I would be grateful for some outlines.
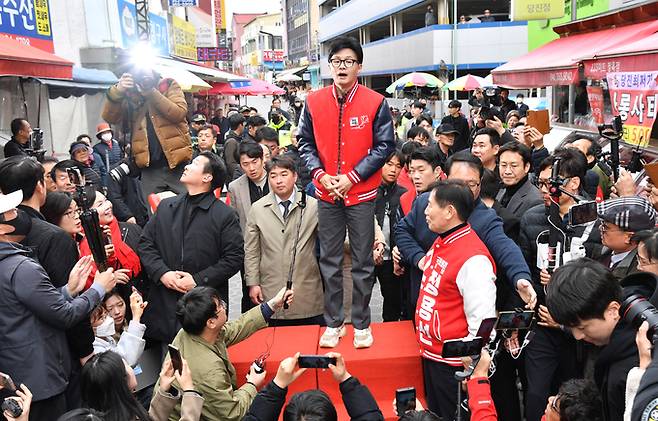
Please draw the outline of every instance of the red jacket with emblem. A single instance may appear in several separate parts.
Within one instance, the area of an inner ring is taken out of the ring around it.
[[[425,257],[424,271],[415,316],[416,329],[422,357],[454,366],[461,366],[461,358],[442,358],[443,341],[475,336],[481,322],[485,318],[496,316],[495,303],[496,299],[495,266],[493,259],[485,246],[469,224],[464,224],[438,237]]]
[[[313,176],[317,198],[329,202],[334,202],[319,181],[324,174],[334,175],[343,174],[348,176],[353,185],[344,200],[345,205],[349,206],[375,199],[381,179],[379,172],[387,157],[395,148],[392,120],[389,108],[383,96],[357,83],[340,99],[333,85],[319,90],[308,95],[303,113],[300,119],[298,135],[300,155]]]

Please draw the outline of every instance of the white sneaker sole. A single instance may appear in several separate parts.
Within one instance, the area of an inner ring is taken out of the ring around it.
[[[344,337],[346,334],[346,330],[345,325],[342,325],[340,329],[339,330],[338,338],[334,339],[333,337],[330,339],[325,339],[325,335],[323,334],[320,339],[319,344],[320,348],[333,348],[337,346],[339,342],[340,338]]]

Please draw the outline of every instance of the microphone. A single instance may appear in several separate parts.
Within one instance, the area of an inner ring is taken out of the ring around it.
[[[306,207],[306,199],[307,195],[306,191],[302,190],[301,193],[301,199],[299,203],[298,201],[298,206],[303,209],[304,208]]]

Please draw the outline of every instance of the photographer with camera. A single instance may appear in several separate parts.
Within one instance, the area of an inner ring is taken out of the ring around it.
[[[111,87],[107,92],[102,117],[109,124],[123,124],[131,130],[131,154],[134,165],[126,165],[123,172],[130,171],[125,175],[136,176],[133,172],[137,169],[141,170],[142,192],[145,198],[150,194],[169,190],[179,194],[186,191],[180,180],[184,167],[192,158],[191,140],[186,119],[188,109],[184,95],[178,83],[172,79],[163,79],[154,70],[134,65],[129,73],[124,73],[117,84]]]
[[[639,273],[628,276],[620,282],[601,264],[590,259],[584,258],[566,264],[555,271],[548,286],[546,302],[550,313],[556,322],[569,327],[574,338],[602,347],[595,363],[594,376],[602,397],[603,405],[604,419],[610,421],[622,420],[624,414],[626,382],[629,371],[638,364],[638,351],[636,343],[636,329],[645,317],[653,324],[654,313],[648,309],[658,302],[658,296],[655,274]],[[650,330],[650,335],[654,336],[655,324]]]
[[[542,195],[544,203],[536,206],[527,211],[521,220],[519,243],[528,265],[531,269],[535,289],[540,292],[538,313],[540,318],[533,340],[526,348],[525,361],[528,384],[528,391],[526,401],[526,415],[529,421],[539,421],[548,396],[556,391],[553,386],[573,376],[579,368],[576,361],[576,344],[572,337],[561,330],[559,325],[552,320],[544,302],[542,292],[551,281],[550,271],[554,268],[555,255],[560,262],[568,250],[574,256],[599,257],[601,248],[599,232],[595,223],[568,228],[566,223],[571,208],[577,204],[575,197],[583,194],[582,185],[587,166],[585,157],[580,151],[569,149],[560,149],[543,161],[538,169],[537,178],[537,185]],[[551,244],[551,237],[559,239],[559,253],[553,251]],[[548,213],[553,213],[549,221]]]
[[[7,142],[4,147],[4,155],[6,159],[12,156],[27,156],[29,152],[25,151],[28,147],[28,143],[32,134],[32,129],[29,122],[25,119],[17,118],[12,120],[10,126],[12,135],[10,141]]]

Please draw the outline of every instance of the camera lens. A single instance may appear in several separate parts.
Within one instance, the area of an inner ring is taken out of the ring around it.
[[[658,310],[644,297],[637,295],[632,295],[625,300],[621,308],[621,313],[624,320],[630,323],[634,328],[638,329],[643,322],[647,321],[649,325],[647,333],[647,338],[653,342],[654,336],[658,330]]]

